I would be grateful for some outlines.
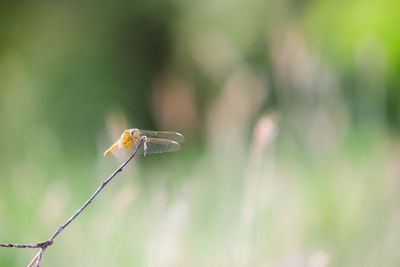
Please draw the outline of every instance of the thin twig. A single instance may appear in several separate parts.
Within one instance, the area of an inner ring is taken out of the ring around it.
[[[40,267],[39,264],[40,266],[40,261],[41,261],[44,250],[44,248],[41,248],[38,254],[37,260],[36,263],[36,267]]]
[[[27,266],[28,267],[33,267],[35,263],[36,263],[39,256],[41,249],[30,262]]]
[[[0,244],[0,247],[6,247],[23,248],[39,248],[42,246],[39,244]]]
[[[146,141],[143,136],[135,150],[126,161],[119,166],[98,188],[91,196],[82,206],[82,207],[73,214],[63,225],[59,226],[57,230],[50,237],[47,241],[41,243],[35,244],[14,244],[6,243],[4,244],[0,243],[0,247],[28,248],[40,248],[40,250],[34,257],[28,265],[28,267],[33,267],[36,262],[36,267],[39,267],[40,262],[45,249],[53,244],[53,240],[84,210],[101,191],[118,173],[122,171],[127,164],[137,153],[143,142],[147,142]]]

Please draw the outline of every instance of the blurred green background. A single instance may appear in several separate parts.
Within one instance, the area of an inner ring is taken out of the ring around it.
[[[400,266],[400,222],[400,150],[399,133],[400,111],[400,15],[400,2],[393,0],[313,1],[275,0],[149,1],[0,1],[0,8],[0,179],[0,243],[37,243],[45,240],[80,207],[97,187],[124,159],[103,156],[103,152],[127,128],[177,130],[187,137],[180,152],[136,158],[57,239],[44,255],[41,266]],[[37,250],[0,248],[0,266],[26,266]]]

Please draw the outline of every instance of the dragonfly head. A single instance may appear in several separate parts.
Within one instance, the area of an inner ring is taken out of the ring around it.
[[[135,128],[129,130],[130,132],[131,137],[135,138],[136,139],[140,137],[140,133],[139,129]]]

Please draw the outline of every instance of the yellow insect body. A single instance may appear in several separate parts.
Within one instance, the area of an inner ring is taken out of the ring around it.
[[[179,143],[184,141],[184,136],[176,132],[166,131],[160,131],[142,130],[134,128],[132,129],[128,129],[124,131],[119,139],[108,149],[104,152],[104,156],[106,156],[110,153],[122,150],[126,151],[132,154],[135,149],[140,142],[141,138],[145,136],[145,140],[141,148],[140,147],[137,153],[147,155],[145,154],[162,153],[167,152],[176,151],[180,149]]]

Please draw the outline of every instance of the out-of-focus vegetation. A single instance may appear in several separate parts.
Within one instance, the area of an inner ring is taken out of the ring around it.
[[[105,190],[83,214],[60,235],[44,255],[42,266],[399,266],[400,208],[400,148],[398,127],[400,111],[400,33],[399,1],[390,0],[316,1],[273,0],[193,1],[1,1],[0,9],[0,242],[38,243],[45,240],[86,200],[104,178],[116,168],[121,159],[103,158],[102,152],[128,127],[181,131],[187,138],[180,152],[135,159]],[[37,251],[27,249],[4,249],[0,250],[0,266],[25,266]]]

